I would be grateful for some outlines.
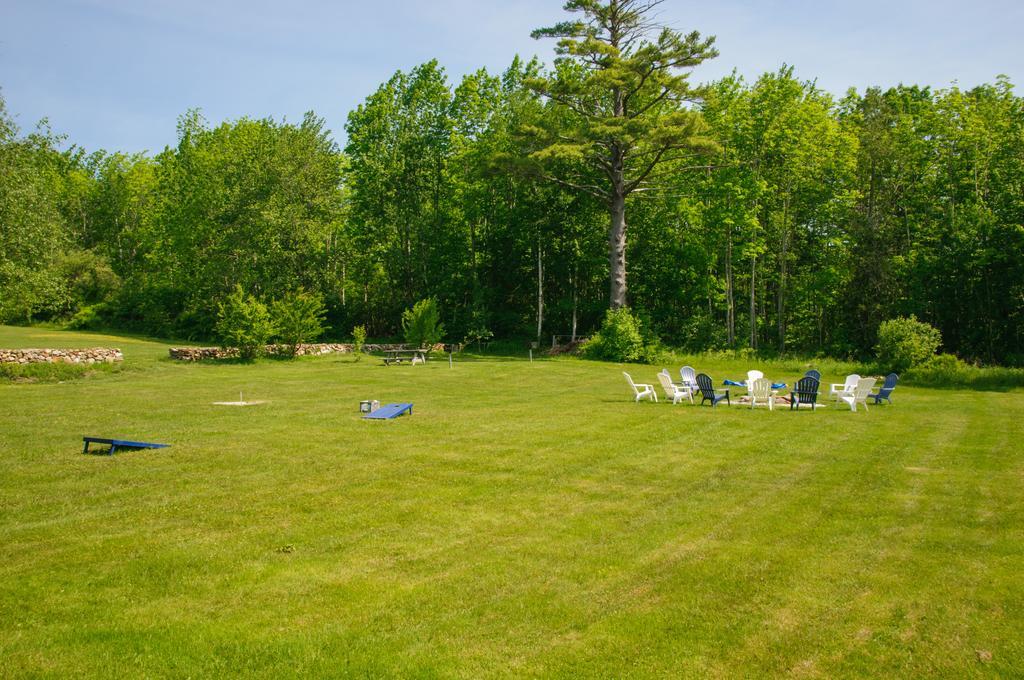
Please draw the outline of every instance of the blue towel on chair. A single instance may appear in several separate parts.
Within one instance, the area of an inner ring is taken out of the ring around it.
[[[742,387],[746,387],[746,381],[739,382],[726,379],[723,382],[724,385],[731,386]],[[783,389],[787,387],[787,383],[772,383],[771,388],[774,389]]]

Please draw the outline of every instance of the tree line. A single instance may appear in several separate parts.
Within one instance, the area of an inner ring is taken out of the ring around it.
[[[219,305],[239,287],[269,301],[301,290],[321,297],[334,335],[362,324],[373,338],[399,334],[403,312],[421,299],[435,299],[450,341],[495,337],[521,340],[590,334],[609,307],[628,305],[652,334],[686,349],[738,348],[854,356],[870,353],[882,321],[912,314],[941,330],[945,350],[973,360],[1024,365],[1024,103],[1006,78],[968,89],[902,86],[832,96],[786,66],[750,81],[736,75],[693,87],[684,76],[715,50],[700,35],[669,36],[637,14],[632,44],[608,42],[609,15],[594,11],[632,3],[585,3],[583,19],[538,32],[560,38],[559,58],[551,68],[517,58],[499,75],[480,70],[453,83],[435,60],[395,74],[349,114],[342,148],[313,112],[297,122],[245,118],[212,126],[195,110],[180,117],[176,144],[152,155],[70,149],[44,125],[27,134],[18,129],[0,97],[0,322],[59,320],[77,327],[114,327],[198,340],[211,338]]]

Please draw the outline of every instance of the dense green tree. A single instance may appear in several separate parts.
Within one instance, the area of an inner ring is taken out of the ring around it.
[[[224,348],[236,348],[241,359],[251,360],[263,354],[267,343],[278,331],[276,326],[265,303],[254,296],[246,293],[239,284],[218,303],[217,315],[214,330]]]
[[[294,357],[300,344],[313,342],[321,336],[327,329],[324,324],[326,313],[323,299],[321,295],[300,290],[287,293],[282,297],[272,302],[269,309],[276,331],[276,338],[286,347],[288,355]]]
[[[427,298],[416,303],[402,313],[402,327],[406,342],[421,348],[428,348],[439,342],[444,336],[444,327],[440,317],[437,301],[432,298]]]
[[[361,256],[356,275],[363,280],[364,319],[376,333],[386,330],[403,308],[422,295],[431,293],[432,263],[461,279],[452,262],[458,256],[451,251],[449,220],[451,183],[447,180],[453,131],[451,116],[452,95],[443,70],[433,60],[406,73],[397,73],[348,116],[346,153],[350,161],[349,178],[352,194],[350,217],[355,226],[354,236]]]
[[[189,113],[179,123],[179,144],[157,155],[156,200],[149,251],[144,259],[145,270],[133,278],[132,287],[141,297],[142,316],[168,315],[180,332],[201,335],[209,333],[218,301],[238,284],[260,296],[275,297],[297,287],[320,292],[329,284],[328,246],[340,206],[341,163],[321,119],[308,113],[299,125],[263,120],[241,120],[209,129],[197,113]]]
[[[40,312],[54,311],[62,307],[65,295],[56,266],[60,253],[70,242],[64,220],[60,210],[61,188],[60,166],[55,146],[58,141],[43,124],[36,132],[23,137],[7,111],[5,101],[0,96],[0,322],[29,321]]]
[[[151,232],[156,206],[156,164],[152,158],[139,154],[114,153],[90,156],[88,168],[93,179],[88,194],[89,219],[83,221],[85,227],[79,236],[82,247],[95,249],[106,256],[114,270],[121,277],[130,277],[143,262],[155,241]]]

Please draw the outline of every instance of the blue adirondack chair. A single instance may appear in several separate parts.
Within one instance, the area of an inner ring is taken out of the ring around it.
[[[805,373],[804,377],[813,377],[820,382],[821,378],[821,373],[814,369],[810,369]]]
[[[715,391],[711,377],[706,374],[701,373],[696,376],[696,381],[700,392],[702,396],[701,405],[706,401],[711,401],[711,406],[715,407],[719,401],[726,400],[727,404],[731,405],[729,389]]]
[[[810,375],[806,375],[799,380],[790,395],[791,400],[790,405],[791,411],[795,408],[799,409],[801,405],[809,404],[812,411],[816,408],[816,403],[820,383],[818,379]]]
[[[876,405],[880,404],[883,399],[892,404],[890,394],[895,390],[898,379],[898,375],[894,373],[890,373],[885,379],[883,385],[876,394],[874,393],[867,395],[871,398],[875,400]]]

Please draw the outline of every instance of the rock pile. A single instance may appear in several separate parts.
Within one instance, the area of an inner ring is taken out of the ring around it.
[[[183,347],[169,349],[169,354],[172,359],[186,361],[197,361],[211,359],[220,359],[238,357],[238,350],[234,348],[223,349],[218,347]],[[351,353],[354,347],[349,343],[317,343],[315,344],[300,344],[296,352],[297,356],[312,356],[339,353]],[[379,352],[412,349],[411,345],[399,344],[366,344],[362,347],[364,352]],[[288,347],[280,345],[268,345],[264,348],[267,354],[281,354],[287,352]],[[442,343],[432,346],[430,351],[444,351],[445,347]]]
[[[90,348],[88,349],[0,349],[0,363],[16,363],[20,364],[37,363],[63,363],[84,364],[111,363],[123,361],[123,355],[120,349],[114,348]]]
[[[237,357],[238,353],[237,349],[231,348],[226,350],[215,347],[185,347],[183,348],[169,348],[169,355],[171,359],[186,361],[197,361],[207,359],[220,359],[224,358]]]

